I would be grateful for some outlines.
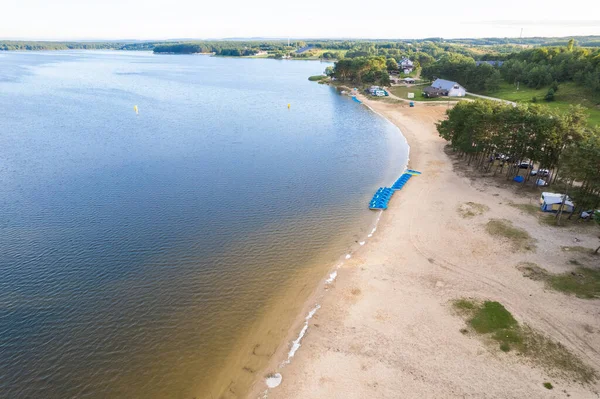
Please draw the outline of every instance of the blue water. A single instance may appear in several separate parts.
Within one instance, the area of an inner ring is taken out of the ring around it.
[[[211,397],[213,377],[226,367],[233,350],[272,303],[305,283],[302,276],[324,275],[333,262],[370,228],[374,215],[367,203],[377,187],[394,182],[406,161],[407,149],[396,128],[350,98],[341,96],[332,88],[307,81],[307,77],[321,72],[328,64],[316,62],[163,55],[129,52],[25,52],[0,54],[0,398],[176,398]],[[241,395],[243,383],[237,392],[225,397]]]

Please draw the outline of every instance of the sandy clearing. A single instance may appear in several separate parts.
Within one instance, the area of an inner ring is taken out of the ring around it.
[[[492,349],[479,339],[459,331],[466,324],[452,311],[449,301],[464,296],[501,301],[520,322],[526,323],[559,341],[589,364],[600,370],[600,302],[571,297],[544,289],[543,284],[523,277],[516,265],[524,260],[534,262],[554,272],[570,270],[566,262],[569,256],[559,249],[561,245],[573,245],[575,232],[539,225],[534,218],[508,205],[516,197],[508,189],[470,180],[453,170],[451,160],[444,152],[445,141],[438,137],[434,123],[444,117],[445,107],[424,105],[413,108],[384,102],[365,100],[368,105],[397,125],[411,144],[410,167],[422,171],[423,175],[412,179],[402,191],[395,194],[374,236],[339,269],[335,282],[330,285],[326,294],[318,293],[321,308],[310,321],[308,331],[292,363],[281,369],[276,368],[288,346],[275,355],[270,371],[278,370],[284,376],[281,385],[267,392],[268,398],[487,398],[557,397],[597,398],[600,386],[584,386],[550,376],[545,370],[528,365],[512,353],[506,354]],[[508,244],[489,236],[483,226],[491,218],[505,218],[529,232],[537,241],[537,252],[514,252]],[[488,206],[489,211],[465,220],[456,210],[468,201]],[[595,236],[577,234],[578,245],[593,247],[597,242]],[[264,381],[258,381],[250,397],[263,397]],[[541,385],[548,380],[556,387],[551,392]],[[314,297],[306,307],[314,306]]]

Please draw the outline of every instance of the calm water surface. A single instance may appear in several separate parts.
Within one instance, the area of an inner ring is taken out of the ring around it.
[[[331,264],[370,229],[374,216],[366,207],[377,186],[392,182],[406,161],[407,148],[394,126],[329,87],[309,82],[306,77],[322,72],[326,63],[109,52],[41,52],[37,53],[0,53],[0,398],[173,398],[210,397],[217,374],[225,370],[235,348],[271,306],[305,282],[302,276],[324,276]],[[279,314],[277,322],[283,330],[289,320]],[[235,398],[244,387],[226,394]]]

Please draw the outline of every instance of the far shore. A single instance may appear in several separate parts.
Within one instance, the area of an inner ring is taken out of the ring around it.
[[[383,211],[377,230],[336,269],[334,278],[322,282],[305,304],[287,338],[288,345],[281,345],[262,374],[258,377],[248,398],[445,398],[468,397],[511,398],[531,397],[536,398],[561,397],[598,398],[599,382],[582,384],[574,381],[554,370],[532,365],[512,353],[501,352],[483,339],[465,331],[465,322],[452,307],[452,302],[461,298],[500,301],[521,322],[562,345],[596,371],[600,370],[600,329],[597,324],[597,302],[546,290],[543,284],[524,277],[517,265],[525,261],[538,263],[555,272],[570,270],[569,255],[560,248],[572,244],[574,232],[541,225],[534,218],[511,205],[514,201],[533,201],[517,197],[510,188],[468,178],[456,169],[445,148],[446,142],[438,136],[435,124],[446,116],[447,104],[421,103],[412,108],[405,103],[373,100],[359,94],[358,98],[367,106],[399,127],[410,146],[409,168],[423,172],[393,196],[388,210]],[[493,218],[507,219],[526,230],[536,239],[538,248],[535,253],[516,253],[509,245],[486,233],[484,224]],[[306,324],[305,334],[291,363],[284,364],[292,342]],[[471,218],[462,217],[459,209],[469,203],[480,205],[484,211]],[[594,235],[577,232],[578,246],[593,247],[598,240]],[[271,380],[281,384],[269,389],[264,380],[269,376],[282,377]],[[317,302],[321,306],[308,321],[307,316]]]

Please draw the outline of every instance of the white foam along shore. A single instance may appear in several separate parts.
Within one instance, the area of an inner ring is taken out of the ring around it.
[[[337,276],[337,269],[330,274],[328,279],[324,282],[326,282],[326,284],[330,284],[334,282]]]
[[[301,346],[301,342],[308,330],[309,326],[309,322],[321,306],[320,304],[316,304],[315,307],[310,310],[304,320],[303,326],[296,339],[292,341],[290,349],[287,356],[287,359],[279,365],[280,369],[285,367],[285,365],[290,364],[297,351]],[[283,377],[280,372],[276,372],[268,375],[265,379],[265,383],[267,386],[267,390],[263,393],[263,397],[267,398],[269,389],[275,388],[281,384]],[[338,275],[338,269],[343,265],[343,261],[338,263],[325,281],[325,285],[333,284]],[[381,217],[382,212],[379,211],[371,231],[368,235],[368,237],[372,237],[376,230]],[[346,260],[351,258],[351,254],[349,253],[344,256]],[[358,245],[363,246],[366,242],[366,238],[364,241],[360,241]]]
[[[288,357],[285,364],[290,364],[291,360],[295,355],[296,351],[300,348],[302,339],[306,333],[308,329],[308,322],[314,315],[321,306],[318,303],[308,314],[305,318],[305,322],[303,327],[298,336],[297,339],[292,342],[292,347],[288,353]]]
[[[282,368],[289,364],[296,353],[301,346],[301,342],[309,327],[309,321],[321,306],[320,304],[316,304],[314,308],[308,312],[307,316],[305,317],[304,324],[297,338],[293,341],[286,360],[280,364],[280,368]],[[384,119],[395,127],[404,139],[407,150],[407,159],[401,170],[400,174],[408,168],[410,149],[408,142],[398,127],[390,121],[383,115],[373,109],[365,103],[360,103],[380,117]],[[275,388],[281,384],[283,377],[278,371],[277,373],[270,374],[265,380],[268,389],[263,393],[265,399],[268,395],[269,389]],[[365,245],[368,238],[372,238],[376,231],[383,212],[381,210],[377,215],[371,231],[366,238],[359,242],[358,242],[361,247]],[[343,264],[343,262],[339,262],[325,281],[325,285],[329,285],[334,282],[338,275],[337,269],[339,269]],[[344,256],[346,260],[350,259],[353,253],[349,253]]]

